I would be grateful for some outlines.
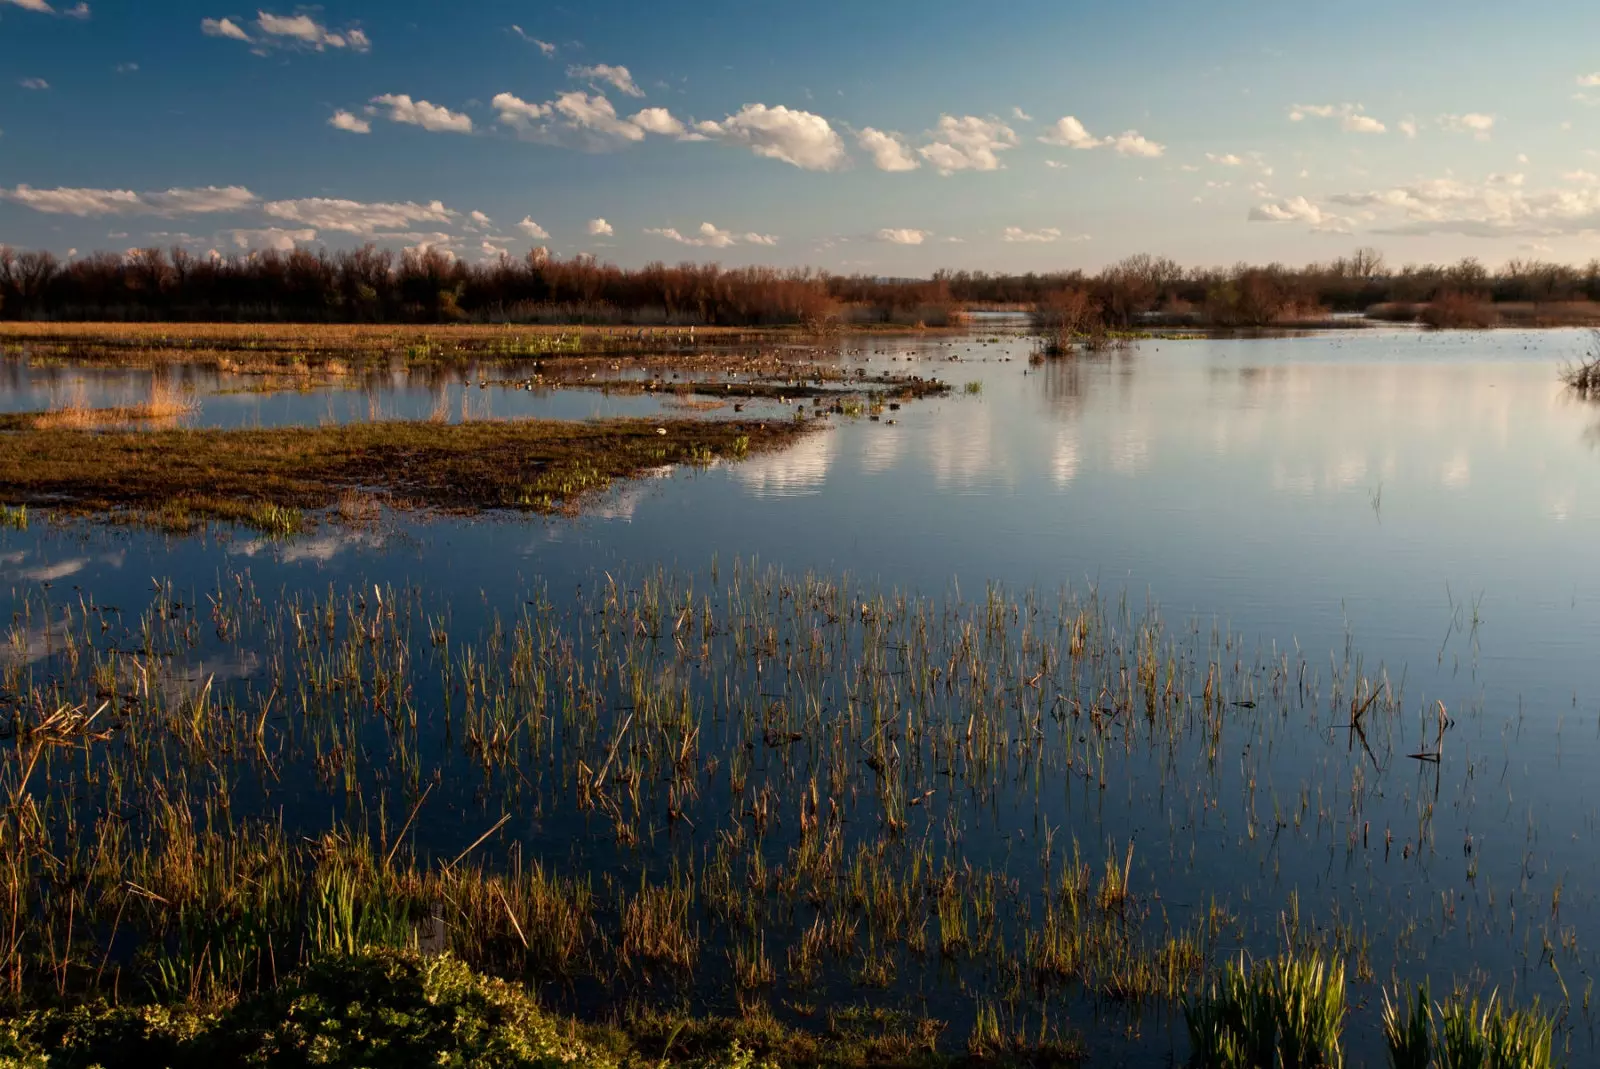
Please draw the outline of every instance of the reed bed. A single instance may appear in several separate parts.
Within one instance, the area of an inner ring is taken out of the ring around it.
[[[529,589],[521,611],[465,627],[420,588],[264,594],[241,572],[194,593],[157,583],[146,606],[117,609],[39,591],[19,605],[0,657],[0,916],[0,991],[16,1004],[153,1003],[227,1009],[278,989],[301,968],[372,952],[450,956],[474,970],[528,986],[551,1005],[594,1018],[620,1007],[801,1022],[818,1002],[892,1009],[911,984],[970,1025],[972,1051],[1014,1050],[1021,1036],[1044,1042],[1086,1004],[1119,1014],[1168,1013],[1222,990],[1241,1006],[1267,988],[1294,1011],[1273,1042],[1332,1060],[1347,986],[1373,983],[1366,933],[1336,908],[1320,925],[1301,921],[1293,889],[1284,926],[1242,920],[1217,899],[1180,903],[1172,887],[1208,813],[1229,814],[1223,843],[1264,865],[1288,842],[1339,863],[1402,866],[1430,842],[1430,806],[1388,808],[1378,770],[1404,760],[1413,717],[1402,687],[1349,652],[1320,667],[1297,652],[1248,651],[1236,636],[1087,592],[985,591],[980,600],[936,602],[736,563],[697,581],[658,572],[592,584],[570,605]],[[1110,835],[1117,798],[1134,782],[1171,800],[1157,826]],[[1315,780],[1348,788],[1266,783],[1268,754],[1305,748]],[[1281,939],[1318,957],[1262,974],[1226,963]],[[1520,912],[1479,921],[1575,955],[1547,921]]]

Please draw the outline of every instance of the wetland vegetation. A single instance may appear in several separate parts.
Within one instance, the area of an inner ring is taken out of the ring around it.
[[[821,348],[774,331],[505,325],[65,325],[41,322],[0,327],[11,356],[49,381],[52,405],[0,414],[0,548],[12,599],[0,660],[0,1057],[21,1064],[409,1064],[870,1067],[1188,1061],[1201,1068],[1578,1064],[1592,1046],[1590,900],[1551,856],[1510,765],[1523,714],[1445,700],[1356,645],[1306,650],[1090,585],[980,588],[976,598],[720,559],[522,577],[511,562],[483,589],[451,578],[470,548],[427,553],[415,581],[322,574],[266,586],[264,554],[294,548],[315,524],[359,542],[420,512],[444,524],[488,511],[571,514],[619,481],[665,469],[774,464],[854,428],[876,449],[906,430],[848,417],[925,420],[937,433],[956,411],[984,419],[1033,343],[978,335],[901,349],[866,338]],[[413,375],[440,398],[431,418],[366,417],[259,429],[188,426],[215,401],[194,391],[194,366],[263,390],[377,392],[384,380]],[[258,530],[223,567],[169,571],[117,596],[27,556],[46,541],[198,531],[216,519]],[[1127,381],[1143,331],[1113,326],[1094,294],[1062,290],[1034,320],[1065,352],[1114,350],[1105,361],[1051,362],[1027,378],[1081,406],[1085,376]],[[698,418],[490,419],[473,400],[579,390],[701,410]],[[125,404],[94,404],[74,385],[86,368],[139,384]],[[1451,605],[1450,635],[1465,635],[1475,677],[1479,607]],[[1593,353],[1567,379],[1586,394]]]

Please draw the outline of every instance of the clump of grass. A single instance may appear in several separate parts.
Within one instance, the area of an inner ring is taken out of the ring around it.
[[[966,382],[963,388],[965,394],[970,396],[979,395],[983,392],[983,382],[974,380]]]
[[[248,525],[274,537],[288,537],[301,532],[305,524],[305,514],[298,508],[270,503],[263,503],[250,508],[246,521]]]
[[[1410,993],[1398,992],[1392,997],[1387,988],[1383,993],[1382,1021],[1383,1031],[1392,1069],[1430,1069],[1432,1062],[1432,1034],[1434,1019],[1427,986],[1423,985],[1418,988],[1414,998]]]
[[[1554,1021],[1540,1010],[1537,1001],[1527,1010],[1506,1010],[1493,992],[1482,1005],[1476,996],[1469,1001],[1459,994],[1438,1005],[1437,1012],[1428,1008],[1426,987],[1420,989],[1415,1003],[1406,995],[1401,1009],[1399,995],[1392,1001],[1387,989],[1384,994],[1384,1033],[1394,1069],[1494,1069],[1549,1069],[1553,1066]]]
[[[1331,1069],[1342,1065],[1341,1038],[1346,1007],[1343,964],[1325,962],[1320,953],[1288,952],[1272,960],[1247,966],[1244,960],[1226,965],[1221,979],[1198,998],[1185,1001],[1184,1008],[1193,1061],[1200,1069],[1256,1069],[1273,1065],[1285,1069]]]
[[[1570,364],[1561,372],[1563,381],[1575,394],[1584,399],[1600,396],[1600,330],[1590,330],[1590,346],[1584,357],[1574,364]]]
[[[639,959],[651,963],[666,965],[685,971],[692,969],[698,955],[699,941],[691,927],[689,917],[691,894],[687,886],[677,882],[664,886],[642,884],[639,891],[627,901],[623,909],[621,953],[624,959]]]
[[[192,395],[174,387],[163,378],[152,379],[146,401],[137,404],[97,408],[88,405],[86,388],[81,380],[75,381],[65,400],[45,412],[32,416],[31,425],[36,430],[65,430],[88,431],[133,424],[164,426],[172,426],[196,410],[197,403]]]
[[[0,528],[7,528],[21,531],[28,528],[29,519],[27,505],[14,506],[8,505],[0,505]]]

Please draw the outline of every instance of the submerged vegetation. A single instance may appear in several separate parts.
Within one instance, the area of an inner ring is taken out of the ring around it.
[[[475,421],[460,423],[390,421],[254,430],[183,429],[94,432],[56,427],[34,413],[0,416],[0,497],[14,503],[113,516],[182,530],[208,519],[242,522],[284,535],[300,529],[303,512],[330,508],[351,492],[378,497],[394,507],[472,512],[493,509],[552,511],[621,479],[667,465],[702,464],[781,447],[805,431],[791,421]]]
[[[605,575],[568,607],[534,589],[515,592],[520,608],[463,626],[469,606],[394,587],[272,597],[239,572],[191,593],[160,582],[142,609],[38,592],[20,605],[3,652],[5,702],[0,703],[0,991],[25,1013],[11,1040],[27,1049],[113,1027],[191,1052],[246,1031],[281,1050],[436,1027],[427,1013],[309,994],[329,976],[372,968],[413,990],[435,970],[459,991],[484,983],[424,955],[527,987],[549,1008],[655,1037],[641,1050],[671,1056],[687,1030],[713,1055],[729,1043],[815,1065],[816,1041],[766,1035],[848,1031],[846,1008],[859,1007],[869,1048],[912,1063],[931,1047],[989,1057],[1077,1050],[1070,1023],[1084,1002],[1128,1019],[1188,1004],[1190,1027],[1220,1046],[1254,1040],[1241,1015],[1270,1000],[1274,1050],[1300,1052],[1282,1065],[1334,1064],[1346,1004],[1375,1001],[1374,972],[1400,964],[1416,933],[1375,949],[1365,923],[1415,933],[1429,911],[1352,923],[1335,899],[1322,925],[1301,920],[1296,889],[1246,881],[1196,898],[1184,890],[1195,851],[1233,850],[1257,864],[1287,851],[1406,873],[1431,849],[1434,795],[1416,810],[1387,800],[1382,772],[1407,753],[1412,716],[1402,688],[1359,663],[1243,649],[1231,633],[1182,626],[1087,595],[987,592],[977,603],[938,603],[736,565],[703,584],[650,574],[630,585]],[[1489,905],[1477,921],[1568,961],[1580,952],[1559,921]],[[1122,785],[1138,780],[1173,800],[1163,820],[1112,836],[1138,806]],[[1232,914],[1225,896],[1288,893],[1282,928]],[[1257,787],[1282,755],[1300,754],[1338,793],[1288,781]],[[1282,940],[1301,956],[1247,970],[1227,963]],[[466,1038],[506,1047],[492,1021]],[[1193,814],[1215,813],[1226,826],[1197,826]]]

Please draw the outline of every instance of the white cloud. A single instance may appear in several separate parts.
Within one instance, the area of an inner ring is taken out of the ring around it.
[[[517,228],[527,236],[537,240],[544,240],[551,237],[547,231],[528,216],[525,216],[523,220],[517,224]]]
[[[631,117],[631,122],[645,132],[665,136],[675,136],[682,137],[688,133],[684,124],[670,113],[668,109],[661,107],[645,108]]]
[[[946,114],[941,117],[937,130],[932,133],[933,141],[919,149],[919,153],[944,176],[964,170],[995,171],[1002,167],[998,153],[1015,147],[1019,142],[1016,133],[1001,121],[971,116],[957,117]]]
[[[1003,231],[1003,241],[1010,243],[1054,243],[1062,238],[1062,231],[1057,228],[1045,228],[1035,231],[1027,231],[1019,227],[1009,226]]]
[[[1361,104],[1343,103],[1335,105],[1312,105],[1296,104],[1291,107],[1288,118],[1294,122],[1300,122],[1310,117],[1329,119],[1338,117],[1342,129],[1346,132],[1376,134],[1386,133],[1386,126],[1380,121],[1365,114],[1364,108]]]
[[[1069,165],[1056,160],[1046,159],[1043,164],[1049,169],[1056,169],[1060,170],[1069,169]]]
[[[281,252],[291,251],[299,244],[309,243],[316,240],[318,232],[314,229],[303,229],[263,228],[261,229],[235,229],[230,232],[234,244],[239,248],[253,250],[270,249]]]
[[[259,10],[255,26],[267,38],[280,39],[319,51],[329,48],[365,52],[370,49],[370,40],[362,30],[355,28],[334,32],[305,13],[289,16],[280,16]]]
[[[305,198],[301,199],[269,202],[262,207],[266,215],[318,229],[365,235],[386,231],[405,231],[414,223],[449,224],[459,215],[436,200],[425,205],[414,202],[385,202],[369,203],[329,198]]]
[[[662,237],[675,242],[693,247],[726,248],[741,243],[771,247],[777,244],[777,237],[755,233],[739,235],[718,228],[709,222],[701,224],[696,236],[687,236],[674,228],[648,228],[644,232],[650,235]]]
[[[876,239],[883,242],[901,245],[915,246],[923,244],[928,237],[932,236],[932,232],[920,229],[900,228],[883,228],[876,232]]]
[[[1230,153],[1226,154],[1215,154],[1208,152],[1205,154],[1207,160],[1215,164],[1223,166],[1236,167],[1240,166],[1244,163],[1243,159],[1235,154]]]
[[[1079,150],[1089,150],[1102,147],[1109,147],[1120,155],[1152,158],[1161,156],[1165,150],[1164,146],[1145,137],[1134,130],[1128,130],[1119,135],[1103,137],[1093,137],[1079,119],[1069,115],[1058,120],[1039,139],[1042,143]]]
[[[1347,132],[1379,134],[1386,132],[1386,127],[1381,121],[1364,114],[1352,114],[1344,117],[1341,121],[1341,128]]]
[[[1083,150],[1091,149],[1099,146],[1102,142],[1090,134],[1080,120],[1070,115],[1062,118],[1052,125],[1047,132],[1039,137],[1039,141],[1047,144]]]
[[[1014,106],[1012,110],[1012,115],[1014,119],[1023,122],[1029,122],[1033,121],[1033,116],[1029,115],[1019,106]]]
[[[57,12],[47,0],[0,0],[0,4],[9,3],[28,11],[44,14],[57,14],[66,17],[84,20],[89,18],[91,13],[89,4],[81,2],[70,8]]]
[[[888,172],[903,172],[918,169],[920,163],[907,144],[896,134],[881,131],[868,126],[857,133],[857,144],[871,155],[875,166],[880,170]]]
[[[526,129],[534,122],[550,115],[553,111],[549,105],[540,103],[530,103],[510,93],[502,92],[492,98],[491,104],[499,113],[499,120],[502,124],[520,129]]]
[[[1370,211],[1378,224],[1374,232],[1414,235],[1446,233],[1486,237],[1514,236],[1540,238],[1591,233],[1600,229],[1600,188],[1592,187],[1528,191],[1509,176],[1495,176],[1478,186],[1452,178],[1431,179],[1403,186],[1358,193],[1335,194],[1329,201]]]
[[[1438,120],[1439,126],[1446,131],[1458,133],[1469,133],[1479,140],[1488,140],[1496,122],[1493,116],[1480,113],[1468,113],[1460,115],[1441,115]]]
[[[1600,184],[1600,175],[1584,170],[1577,170],[1563,173],[1561,177],[1566,181],[1578,184],[1589,185]]]
[[[1144,137],[1135,130],[1129,130],[1105,140],[1118,155],[1148,158],[1161,157],[1165,151],[1165,146]]]
[[[360,134],[368,134],[371,130],[371,123],[346,110],[340,109],[328,120],[328,125],[340,130]]]
[[[476,227],[482,229],[487,229],[492,223],[491,218],[485,213],[479,210],[474,210],[468,213],[468,218],[471,224]]]
[[[1591,88],[1600,87],[1600,71],[1586,75],[1580,76],[1575,80],[1579,86]]]
[[[614,227],[603,218],[597,218],[589,221],[587,228],[588,233],[592,236],[608,237],[615,235]]]
[[[1323,221],[1325,213],[1301,195],[1278,202],[1268,202],[1252,208],[1249,217],[1252,221],[1281,222],[1301,221],[1317,225]]]
[[[1396,123],[1398,130],[1409,139],[1414,139],[1417,135],[1419,131],[1418,125],[1413,118],[1408,117]]]
[[[620,65],[597,64],[590,66],[573,66],[568,68],[568,76],[579,79],[608,83],[623,94],[634,97],[642,97],[646,94],[637,86],[628,68]]]
[[[513,24],[510,28],[513,33],[523,40],[536,46],[545,57],[553,57],[557,50],[556,45],[528,35],[519,25]]]
[[[10,200],[40,212],[85,217],[116,214],[144,214],[170,217],[185,214],[202,214],[236,211],[254,204],[258,198],[246,188],[234,186],[220,187],[177,188],[140,194],[131,191],[84,188],[36,189],[25,184],[11,189],[0,188],[0,199]]]
[[[706,121],[697,124],[696,129],[700,134],[726,143],[748,147],[758,156],[778,160],[803,169],[825,171],[836,169],[844,164],[847,157],[842,139],[823,116],[781,105],[747,104],[739,111],[720,122]]]
[[[20,80],[19,85],[23,88],[31,90],[48,90],[50,86],[46,80],[41,78],[31,78],[25,78]]]
[[[590,134],[627,141],[639,141],[645,137],[645,131],[633,123],[618,117],[614,107],[607,98],[599,94],[589,95],[578,90],[560,95],[552,106],[572,127]]]
[[[424,100],[414,100],[407,94],[386,94],[372,98],[371,104],[380,109],[388,108],[386,117],[392,122],[417,126],[432,132],[470,133],[474,127],[471,118],[465,114],[453,112]]]
[[[250,43],[251,38],[241,27],[228,18],[217,19],[207,18],[201,20],[202,33],[207,36],[226,38]]]
[[[483,253],[486,260],[496,260],[506,255],[508,251],[506,247],[496,245],[486,239],[480,243],[480,248]]]

